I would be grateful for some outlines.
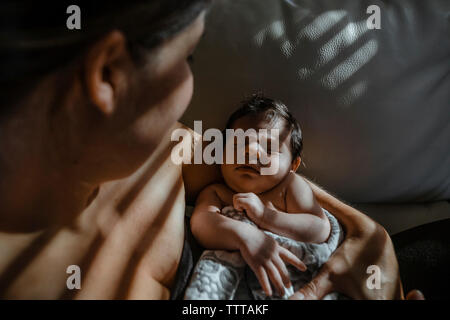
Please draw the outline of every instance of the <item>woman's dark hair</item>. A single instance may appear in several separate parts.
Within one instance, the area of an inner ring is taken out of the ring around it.
[[[82,53],[92,43],[108,32],[116,29],[122,31],[126,36],[131,54],[136,60],[142,51],[155,47],[163,41],[173,36],[188,25],[207,7],[211,0],[130,0],[125,1],[73,0],[44,1],[32,0],[8,0],[0,2],[0,105],[0,115],[4,110],[12,89],[17,92],[18,87],[67,64]],[[79,6],[81,13],[81,29],[68,30],[66,23],[71,14],[66,12],[70,4]]]
[[[241,102],[240,108],[235,111],[229,118],[226,125],[226,129],[231,128],[235,122],[237,120],[246,116],[251,115],[257,116],[264,115],[264,119],[270,122],[281,120],[286,124],[286,128],[290,131],[291,137],[290,136],[291,152],[294,159],[300,156],[302,151],[303,145],[301,128],[299,124],[292,114],[288,110],[287,106],[280,101],[271,99],[263,96],[264,95],[257,93],[259,94],[254,94],[249,98]]]

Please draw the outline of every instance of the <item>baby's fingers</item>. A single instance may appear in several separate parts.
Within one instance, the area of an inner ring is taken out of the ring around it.
[[[307,269],[306,265],[296,256],[290,251],[287,249],[282,247],[280,251],[280,256],[282,259],[284,261],[294,266],[301,271],[306,271]]]
[[[245,199],[238,197],[233,197],[233,206],[236,210],[241,211],[245,210],[247,206]]]

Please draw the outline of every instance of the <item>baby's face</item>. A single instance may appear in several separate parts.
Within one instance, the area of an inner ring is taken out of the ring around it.
[[[222,174],[226,184],[233,190],[240,193],[251,192],[257,194],[269,191],[283,180],[292,168],[292,156],[290,146],[290,132],[286,129],[283,121],[281,120],[270,123],[261,116],[257,117],[249,115],[235,121],[231,129],[241,129],[245,131],[251,128],[256,130],[256,134],[253,139],[245,139],[245,143],[236,138],[228,140],[224,152],[226,160],[227,148],[234,148],[234,160],[233,164],[227,164],[225,160],[221,167]],[[237,164],[237,153],[245,151],[245,164]],[[261,174],[261,168],[275,168],[274,173],[267,175]],[[249,155],[252,151],[257,157],[257,164],[250,164]],[[267,129],[267,136],[261,135],[257,135],[260,129]],[[279,137],[278,136],[270,129],[278,129]],[[276,147],[275,140],[278,140],[278,151]]]

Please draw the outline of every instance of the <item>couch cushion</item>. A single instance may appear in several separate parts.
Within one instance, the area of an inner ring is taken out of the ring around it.
[[[353,204],[354,207],[369,216],[383,226],[387,231],[391,235],[425,224],[443,220],[450,219],[450,202],[446,201],[434,201],[436,202],[411,204]]]
[[[194,56],[195,92],[192,103],[181,121],[192,128],[194,120],[203,120],[203,127],[223,127],[227,118],[245,96],[259,90],[286,103],[301,124],[304,135],[303,173],[330,191],[351,202],[402,202],[450,199],[450,2],[446,0],[396,0],[388,1],[366,0],[263,0],[215,0],[207,19],[206,33]],[[367,7],[374,4],[381,8],[381,29],[368,30],[366,21],[370,14],[366,13]]]

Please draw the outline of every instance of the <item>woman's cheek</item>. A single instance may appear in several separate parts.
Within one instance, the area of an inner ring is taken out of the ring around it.
[[[187,77],[184,83],[184,86],[183,91],[181,94],[181,101],[184,101],[181,108],[180,107],[180,112],[177,118],[177,120],[180,118],[190,104],[193,95],[194,85],[194,78],[190,67],[185,61],[185,66],[187,74]]]
[[[159,142],[162,137],[169,128],[171,128],[182,115],[189,104],[193,93],[193,75],[187,63],[183,60],[179,65],[173,67],[171,71],[158,78],[157,85],[151,85],[147,87],[146,98],[141,100],[146,101],[146,106],[141,115],[137,114],[138,118],[135,124],[135,129],[139,137]]]
[[[178,66],[173,69],[172,73],[169,77],[169,79],[175,79],[167,82],[166,87],[169,92],[165,99],[165,103],[161,104],[160,103],[161,113],[170,115],[170,119],[174,122],[179,119],[187,108],[191,100],[193,93],[193,75],[187,62],[184,59]]]

